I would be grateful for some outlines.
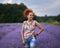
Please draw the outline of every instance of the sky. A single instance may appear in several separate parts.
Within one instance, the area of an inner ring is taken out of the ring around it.
[[[47,13],[48,16],[52,15],[51,16],[59,15],[60,13],[60,0],[0,0],[0,3],[10,3],[10,4],[14,3],[21,4],[19,3],[24,3],[28,8],[32,9],[37,16],[45,16]]]

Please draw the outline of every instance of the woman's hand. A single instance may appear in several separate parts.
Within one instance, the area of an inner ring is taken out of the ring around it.
[[[40,35],[41,32],[37,32],[36,34],[35,32],[35,37]]]
[[[24,46],[26,43],[24,39],[22,43],[23,43]]]
[[[34,35],[35,39],[39,34],[37,33],[35,33]]]
[[[36,36],[40,35],[39,34],[39,32],[34,35]]]

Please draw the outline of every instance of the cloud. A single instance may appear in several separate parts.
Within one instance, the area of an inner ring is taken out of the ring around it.
[[[4,3],[12,3],[12,0],[4,0],[3,4]]]
[[[35,13],[37,16],[44,16],[45,14],[50,15],[56,15],[60,14],[60,0],[37,0],[39,1],[31,0],[33,1],[29,0],[16,0],[18,1],[14,0],[4,0],[4,3],[18,3],[16,4],[24,3],[27,7],[32,9]]]
[[[54,1],[50,4],[48,4],[47,9],[55,8],[60,7],[60,0],[56,0]]]
[[[31,5],[26,5],[33,10],[36,14],[38,16],[44,16],[45,14],[50,15],[56,15],[60,14],[60,0],[52,0],[47,3],[43,3],[42,1],[42,5],[40,2],[40,4],[36,3],[38,4],[31,4],[33,5],[29,4]]]
[[[32,6],[28,6],[28,8],[32,9],[37,16],[44,16],[45,14],[43,9],[41,8],[39,7],[41,6],[37,6],[33,5]]]

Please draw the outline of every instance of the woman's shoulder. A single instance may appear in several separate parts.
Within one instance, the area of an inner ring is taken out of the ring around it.
[[[27,23],[26,22],[26,21],[27,20],[23,21],[23,24]]]
[[[37,22],[37,20],[34,20],[34,22]]]

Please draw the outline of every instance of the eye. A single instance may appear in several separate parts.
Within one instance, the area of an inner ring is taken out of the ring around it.
[[[29,15],[32,16],[34,15]]]

